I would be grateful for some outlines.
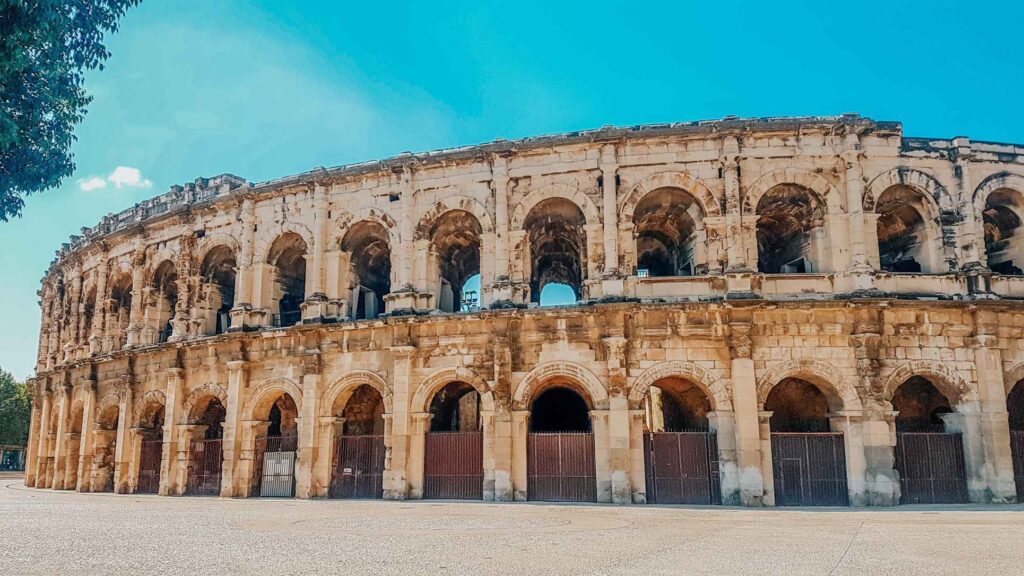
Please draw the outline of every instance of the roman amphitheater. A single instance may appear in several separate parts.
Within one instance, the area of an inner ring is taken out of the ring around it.
[[[601,129],[445,150],[308,172],[258,184],[226,174],[180,186],[84,229],[60,249],[39,291],[42,314],[26,484],[59,490],[253,497],[524,500],[702,504],[887,506],[908,503],[1015,502],[1024,492],[1024,147],[971,140],[903,137],[901,124],[845,115],[836,117],[740,119]]]

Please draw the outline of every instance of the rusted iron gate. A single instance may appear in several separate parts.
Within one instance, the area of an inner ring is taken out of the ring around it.
[[[297,448],[297,437],[288,437],[274,436],[257,438],[254,453],[254,464],[252,481],[250,489],[250,496],[273,497],[293,497],[295,481],[294,470]]]
[[[423,497],[429,499],[483,499],[483,441],[481,432],[432,432],[425,435],[424,480]]]
[[[383,497],[383,475],[385,460],[384,435],[342,436],[337,437],[329,496],[333,498],[363,498],[378,499]]]
[[[1016,482],[1017,499],[1018,503],[1024,502],[1024,430],[1011,430],[1011,447],[1015,484]]]
[[[140,459],[137,484],[135,493],[156,494],[159,489],[163,443],[159,440],[143,440],[141,444]]]
[[[842,433],[771,433],[775,496],[776,506],[845,506],[849,505],[844,439]]]
[[[960,503],[967,502],[967,490],[962,437],[960,433],[916,432],[897,433],[896,454],[896,468],[900,475],[901,495],[900,504],[935,503]]]
[[[222,440],[218,439],[214,440],[197,439],[190,441],[188,476],[186,494],[193,495],[219,495],[221,487],[222,451]]]
[[[528,473],[528,499],[539,501],[569,501],[592,502],[596,501],[596,478],[594,448],[594,435],[590,433],[529,433],[527,445]]]
[[[695,432],[668,432],[646,433],[644,437],[647,503],[663,504],[721,504],[721,496],[718,457],[717,435],[713,433]]]

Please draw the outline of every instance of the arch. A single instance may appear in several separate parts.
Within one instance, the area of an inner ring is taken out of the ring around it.
[[[608,409],[608,394],[603,384],[597,376],[582,365],[568,361],[549,361],[537,365],[523,377],[516,387],[512,398],[513,410],[528,410],[531,401],[550,379],[564,378],[578,385],[586,400],[591,403],[591,409]]]
[[[151,286],[155,279],[157,273],[165,262],[170,262],[176,272],[179,270],[178,254],[166,248],[161,248],[148,262],[143,275],[144,279],[143,286]]]
[[[984,210],[986,202],[990,194],[1001,189],[1010,189],[1024,195],[1024,175],[1020,175],[1004,171],[992,175],[986,178],[976,187],[973,198],[973,202],[976,209],[976,213],[979,218]]]
[[[133,421],[138,422],[142,421],[149,406],[156,405],[160,405],[166,407],[166,398],[164,392],[157,390],[150,390],[140,397],[136,402]]]
[[[111,393],[102,397],[96,404],[94,415],[94,423],[98,426],[102,426],[101,419],[104,413],[108,412],[112,408],[120,409],[120,395],[116,393]],[[54,403],[54,408],[57,409],[57,403]]]
[[[243,419],[250,420],[257,420],[256,414],[264,409],[268,410],[281,394],[288,394],[295,404],[297,414],[302,415],[302,389],[293,381],[284,377],[272,377],[263,381],[250,392],[243,408]]]
[[[278,238],[288,233],[294,233],[301,237],[305,243],[307,248],[307,252],[311,254],[313,251],[315,242],[312,232],[304,225],[300,223],[291,221],[286,221],[260,235],[260,237],[255,244],[253,263],[266,262],[269,256],[270,249]]]
[[[192,270],[200,270],[203,262],[209,252],[214,249],[221,246],[226,246],[233,254],[240,255],[240,246],[237,240],[231,235],[222,233],[216,233],[203,238],[195,250],[194,254]]]
[[[863,409],[863,404],[856,388],[837,368],[826,362],[810,359],[801,359],[790,362],[781,362],[770,366],[761,374],[757,381],[757,399],[759,408],[764,406],[772,389],[780,382],[788,378],[797,378],[805,380],[817,386],[826,397],[832,410],[858,411]]]
[[[665,378],[678,377],[693,383],[703,390],[712,403],[712,409],[716,411],[733,411],[730,392],[726,384],[713,373],[694,363],[681,361],[665,361],[657,364],[647,369],[634,379],[628,394],[629,404],[632,409],[639,409],[645,396],[653,384]]]
[[[373,207],[366,207],[349,212],[345,210],[332,222],[330,239],[327,245],[327,249],[338,249],[351,227],[360,222],[367,221],[379,224],[388,232],[390,246],[400,246],[400,232],[394,219],[385,212]]]
[[[460,195],[448,196],[437,202],[428,210],[422,214],[416,226],[413,238],[415,240],[424,240],[430,238],[432,229],[435,223],[447,213],[453,211],[461,211],[469,213],[475,217],[481,228],[482,234],[491,234],[494,230],[493,220],[486,208],[475,199]]]
[[[968,383],[955,372],[947,368],[943,364],[925,360],[906,362],[897,367],[886,380],[883,390],[883,398],[890,403],[898,387],[912,377],[917,376],[925,378],[935,386],[950,402],[954,408],[959,405],[976,401],[978,396]]]
[[[1008,394],[1014,387],[1016,385],[1024,379],[1024,361],[1016,365],[1008,371],[1004,371],[1004,385],[1005,393]]]
[[[422,412],[429,412],[430,404],[435,394],[446,385],[454,381],[460,381],[471,385],[480,396],[481,412],[494,412],[494,402],[493,395],[487,382],[474,371],[463,366],[440,369],[426,377],[417,388],[411,403],[412,409]]]
[[[519,230],[523,228],[523,224],[532,209],[542,201],[553,198],[562,198],[576,205],[583,212],[586,225],[595,225],[601,223],[600,213],[592,200],[578,188],[574,188],[565,184],[550,184],[529,192],[515,207],[512,213],[510,221],[510,229]]]
[[[705,215],[710,217],[722,215],[721,203],[701,180],[686,172],[680,171],[667,171],[650,175],[633,186],[619,204],[619,222],[633,222],[633,213],[638,203],[649,193],[662,188],[674,188],[683,190],[693,197],[701,207]]]
[[[199,404],[199,403],[210,398],[217,398],[223,406],[227,407],[227,394],[223,387],[215,383],[207,383],[192,389],[186,397],[183,407],[182,415],[187,419],[199,416],[193,413]]]
[[[933,177],[925,172],[904,166],[900,166],[889,170],[878,175],[865,188],[862,199],[863,211],[868,212],[873,212],[878,198],[891,187],[900,185],[909,187],[921,193],[926,200],[931,212],[929,217],[933,219],[938,218],[941,212],[951,213],[956,211],[952,198],[944,187]]]
[[[766,173],[749,186],[743,200],[743,212],[753,214],[762,196],[774,187],[780,185],[797,185],[810,191],[821,205],[826,207],[828,213],[838,213],[842,211],[841,196],[827,179],[819,174],[796,168],[785,168]]]
[[[329,417],[333,415],[332,411],[339,398],[344,398],[347,402],[347,397],[358,388],[363,385],[367,385],[375,389],[380,395],[384,404],[385,413],[393,413],[393,395],[390,388],[384,379],[376,373],[366,370],[355,370],[346,373],[331,384],[325,393],[321,405],[320,416]]]

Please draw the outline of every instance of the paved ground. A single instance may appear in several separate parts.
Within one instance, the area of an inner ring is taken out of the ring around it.
[[[288,574],[434,574],[439,575],[604,574],[1018,574],[1024,567],[1024,507],[919,509],[893,511],[811,510],[765,510],[587,505],[494,504],[486,503],[252,500],[93,495],[25,489],[17,477],[0,478],[0,574]]]

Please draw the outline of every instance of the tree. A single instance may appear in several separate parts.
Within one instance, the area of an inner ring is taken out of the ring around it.
[[[0,444],[5,444],[23,446],[27,446],[31,413],[31,402],[27,385],[23,383],[16,382],[12,375],[6,371],[0,368]]]
[[[91,97],[86,94],[84,86],[84,70],[101,68],[109,55],[103,43],[104,34],[116,31],[118,18],[141,0],[0,0],[0,222],[22,214],[23,196],[55,187],[75,170],[71,146],[75,139],[73,128],[82,121]]]

